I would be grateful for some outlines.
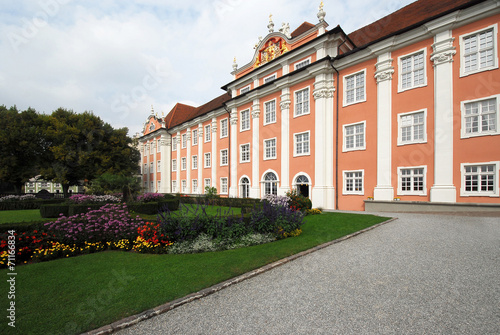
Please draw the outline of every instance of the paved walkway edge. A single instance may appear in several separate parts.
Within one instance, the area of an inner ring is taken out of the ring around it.
[[[81,334],[84,335],[100,335],[111,334],[116,331],[132,326],[142,321],[164,313],[187,303],[210,295],[230,286],[241,282],[289,262],[301,257],[348,239],[376,228],[387,223],[397,220],[397,218],[392,218],[388,220],[334,240],[317,246],[269,264],[236,277],[230,279],[186,296],[169,302],[138,314],[131,316],[94,330]]]

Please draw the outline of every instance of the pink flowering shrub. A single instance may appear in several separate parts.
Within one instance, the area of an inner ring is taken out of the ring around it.
[[[159,193],[145,193],[145,194],[138,196],[137,199],[138,202],[154,202],[164,198],[164,195]]]
[[[102,195],[100,196],[96,195],[92,195],[76,194],[69,197],[69,202],[77,204],[96,203],[101,203],[99,202],[108,203],[116,203],[120,202],[121,199],[119,197],[111,195]]]
[[[131,217],[125,204],[107,204],[99,209],[68,217],[62,216],[53,222],[46,223],[45,225],[48,231],[54,234],[57,241],[63,243],[80,245],[91,242],[105,242],[118,241],[124,239],[135,240],[138,235],[138,227],[144,225],[144,221],[138,217],[134,218]]]

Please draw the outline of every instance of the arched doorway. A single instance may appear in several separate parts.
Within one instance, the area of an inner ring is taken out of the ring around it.
[[[305,197],[309,197],[309,188],[310,182],[308,178],[304,175],[299,175],[296,179],[296,183],[295,181],[297,193],[302,195]]]
[[[267,172],[264,177],[264,195],[272,194],[277,195],[277,184],[278,180],[276,175],[272,172]]]
[[[242,177],[240,181],[240,196],[243,198],[247,198],[249,197],[250,189],[250,182],[248,178],[246,177]]]

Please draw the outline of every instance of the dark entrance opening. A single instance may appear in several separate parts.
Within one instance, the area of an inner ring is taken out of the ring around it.
[[[309,185],[305,184],[299,184],[301,185],[297,185],[298,190],[299,194],[303,195],[305,197],[309,197]]]

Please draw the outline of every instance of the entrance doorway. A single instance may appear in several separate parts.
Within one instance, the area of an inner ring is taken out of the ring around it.
[[[310,183],[308,178],[305,175],[301,175],[297,177],[296,181],[296,185],[297,193],[302,195],[305,197],[309,197],[309,185]]]

